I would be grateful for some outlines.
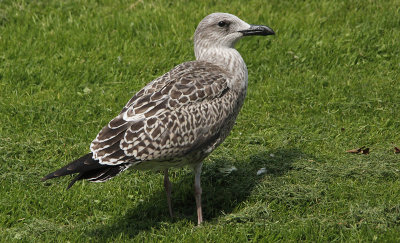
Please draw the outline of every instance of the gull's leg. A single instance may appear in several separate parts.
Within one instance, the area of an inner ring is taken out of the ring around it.
[[[168,206],[169,210],[170,216],[173,217],[172,207],[171,200],[171,193],[172,185],[170,181],[169,182],[168,169],[165,169],[164,174],[164,185],[167,197]]]
[[[202,190],[200,180],[201,173],[202,163],[198,163],[200,164],[196,164],[194,168],[195,178],[194,188],[195,190],[195,196],[197,211],[198,221],[198,225],[200,225],[203,221],[202,213],[201,198]]]

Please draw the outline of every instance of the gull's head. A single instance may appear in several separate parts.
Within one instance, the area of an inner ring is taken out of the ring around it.
[[[212,13],[204,18],[199,24],[195,31],[194,38],[195,49],[201,48],[221,48],[225,47],[229,48],[233,48],[236,42],[240,39],[245,36],[256,35],[275,35],[274,31],[270,28],[266,26],[258,25],[251,25],[247,23],[235,16],[231,14],[225,13]]]

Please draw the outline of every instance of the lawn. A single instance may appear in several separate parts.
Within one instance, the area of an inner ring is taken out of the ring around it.
[[[400,154],[394,153],[394,146],[400,146],[400,1],[323,0],[315,1],[200,1],[125,1],[44,1],[2,0],[0,4],[0,242],[87,242],[162,241],[167,242],[306,241],[395,242],[400,240]],[[71,176],[41,183],[41,177],[88,152],[90,143],[104,125],[117,114],[134,93],[146,84],[178,64],[193,59],[193,33],[199,21],[211,12],[229,12],[252,24],[268,25],[277,32],[275,36],[242,39],[237,46],[247,64],[249,75],[248,95],[233,131],[223,144],[206,159],[202,175],[204,224],[197,227],[192,172],[188,169],[172,169],[174,219],[169,217],[161,173],[128,171],[106,183],[79,182],[69,190],[65,190]],[[364,146],[370,149],[370,154],[352,154],[345,151]],[[264,173],[256,175],[262,167]]]

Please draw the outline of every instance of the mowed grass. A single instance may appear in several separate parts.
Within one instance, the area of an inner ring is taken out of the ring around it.
[[[393,148],[400,145],[400,46],[400,2],[395,0],[381,1],[277,1],[204,1],[200,2],[184,1],[7,1],[0,1],[0,241],[5,242],[61,242],[184,241],[234,242],[239,241],[365,241],[394,242],[400,240],[400,154],[393,153]],[[106,183],[78,182],[70,191],[65,189],[71,177],[41,182],[41,177],[88,152],[88,146],[99,130],[118,113],[131,96],[147,83],[182,62],[194,59],[192,37],[198,22],[206,15],[216,11],[235,14],[249,23],[268,25],[276,31],[276,36],[245,38],[236,45],[247,64],[249,72],[249,89],[245,104],[230,136],[205,162],[202,178],[204,215],[206,222],[201,226],[196,226],[195,202],[193,196],[193,175],[189,169],[172,169],[174,220],[169,217],[161,173],[129,171]],[[344,151],[363,146],[370,147],[370,155],[353,155]],[[260,168],[265,168],[265,174],[256,175]]]

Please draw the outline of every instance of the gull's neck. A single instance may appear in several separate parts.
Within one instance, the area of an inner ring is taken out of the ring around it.
[[[202,61],[206,61],[217,65],[224,69],[229,73],[233,75],[233,82],[241,88],[247,88],[247,79],[248,77],[247,68],[243,59],[237,50],[231,47],[217,47],[219,48],[214,47],[200,48],[197,46],[195,46],[195,52],[196,60]]]

